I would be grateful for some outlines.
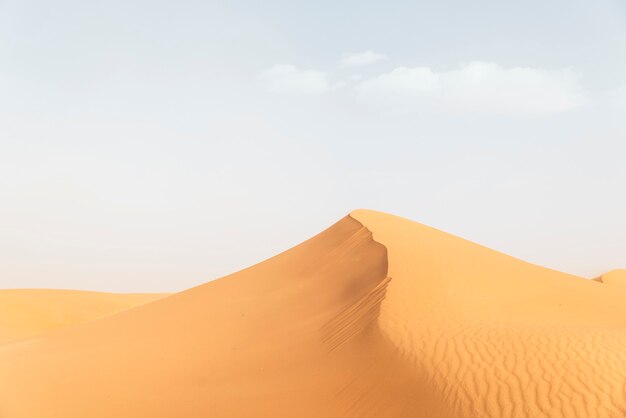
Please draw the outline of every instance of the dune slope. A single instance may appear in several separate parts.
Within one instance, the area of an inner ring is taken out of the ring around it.
[[[49,289],[12,289],[8,290],[0,290],[0,344],[37,335],[43,332],[74,324],[88,321],[101,317],[119,312],[165,296],[161,294],[119,294],[99,292]]]
[[[0,417],[93,417],[322,416],[423,417],[538,416],[622,416],[626,415],[626,295],[600,283],[535,266],[431,228],[390,215],[360,209],[305,243],[248,269],[192,289],[111,316],[51,332],[43,336],[0,346]]]

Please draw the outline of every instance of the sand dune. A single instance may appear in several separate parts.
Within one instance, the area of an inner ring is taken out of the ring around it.
[[[607,284],[614,285],[626,288],[626,270],[614,270],[595,279],[594,280]]]
[[[0,344],[19,339],[34,336],[47,331],[113,314],[165,296],[164,294],[120,294],[84,291],[41,289],[13,289],[9,290],[0,290]]]
[[[626,416],[626,294],[599,283],[536,266],[411,221],[377,212],[358,210],[307,242],[253,267],[215,281],[120,313],[47,333],[43,336],[0,346],[0,416],[5,417],[296,417],[414,417],[540,417]]]

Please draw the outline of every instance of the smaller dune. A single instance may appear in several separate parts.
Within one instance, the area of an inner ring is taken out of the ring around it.
[[[47,331],[70,325],[88,321],[112,314],[161,298],[165,294],[122,294],[99,292],[67,290],[37,289],[13,289],[9,290],[0,290],[0,344],[34,336]]]
[[[606,284],[614,285],[626,288],[626,269],[617,269],[619,270],[614,270],[607,273],[593,280]]]

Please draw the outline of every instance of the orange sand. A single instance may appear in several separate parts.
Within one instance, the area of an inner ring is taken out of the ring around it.
[[[253,267],[184,292],[93,321],[63,328],[38,337],[0,346],[0,416],[5,417],[271,417],[524,417],[621,417],[626,415],[626,294],[601,283],[535,266],[417,223],[381,213],[358,210],[309,241]]]
[[[159,294],[120,294],[84,291],[39,289],[14,289],[10,290],[0,290],[0,344],[19,339],[33,336],[46,331],[77,323],[84,322],[121,311],[166,296]]]

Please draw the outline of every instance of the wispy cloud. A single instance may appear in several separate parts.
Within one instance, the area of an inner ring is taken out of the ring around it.
[[[316,70],[308,69],[306,70],[300,69],[292,65],[278,64],[267,70],[261,74],[262,78],[266,81],[269,89],[273,91],[288,93],[312,95],[319,95],[340,87],[341,83],[331,83],[326,73]]]
[[[475,61],[456,70],[438,72],[428,67],[399,67],[389,72],[364,81],[356,86],[357,96],[360,101],[373,106],[402,111],[417,111],[434,108],[457,112],[482,112],[515,115],[527,115],[553,113],[566,111],[586,103],[586,98],[577,74],[570,69],[552,70],[524,67],[504,68],[495,63]]]
[[[343,68],[352,67],[360,67],[365,66],[381,61],[386,60],[387,56],[383,54],[376,53],[370,50],[358,53],[348,53],[344,54],[339,62],[339,66]]]

